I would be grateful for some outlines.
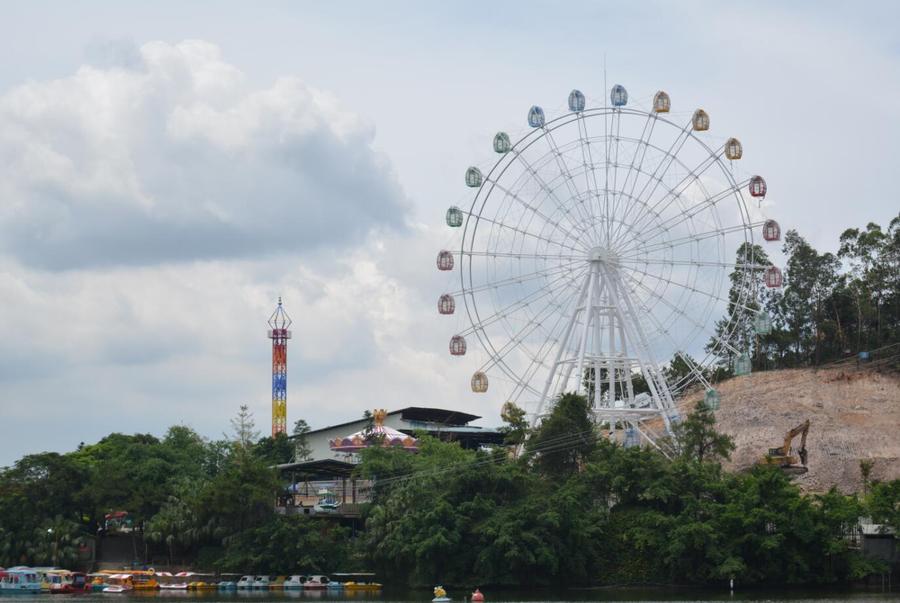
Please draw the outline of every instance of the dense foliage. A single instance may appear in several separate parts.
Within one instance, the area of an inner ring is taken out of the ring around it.
[[[818,252],[794,229],[785,234],[782,250],[786,257],[783,288],[771,290],[763,287],[761,270],[748,283],[737,270],[731,277],[729,316],[735,304],[766,311],[772,319],[774,329],[767,335],[755,335],[750,323],[730,325],[727,316],[717,323],[716,336],[725,338],[733,348],[750,353],[754,370],[815,366],[865,351],[876,350],[900,342],[900,214],[891,220],[886,230],[876,223],[869,223],[864,229],[852,228],[842,232],[836,252]],[[737,264],[751,260],[757,265],[769,265],[770,260],[761,247],[744,245],[736,251]],[[729,373],[734,357],[730,349],[718,347],[712,339],[706,350],[717,352],[724,375]]]
[[[835,491],[813,496],[804,495],[776,469],[761,467],[744,474],[723,473],[720,464],[734,448],[730,439],[714,431],[714,416],[700,407],[678,426],[679,455],[671,460],[650,448],[624,448],[602,437],[590,420],[590,410],[583,396],[563,395],[542,425],[526,440],[521,414],[512,406],[506,409],[510,447],[474,453],[423,435],[420,454],[378,447],[366,451],[358,473],[376,481],[374,500],[367,509],[365,532],[355,535],[331,521],[275,514],[273,504],[283,485],[272,467],[284,453],[284,443],[258,437],[245,410],[237,417],[234,437],[209,442],[185,426],[172,427],[163,437],[115,434],[70,453],[28,455],[0,473],[0,564],[74,564],[79,546],[98,530],[106,512],[128,509],[149,544],[154,559],[224,571],[259,573],[325,572],[373,567],[391,584],[473,584],[517,585],[675,582],[706,585],[733,577],[742,583],[814,583],[853,580],[879,568],[852,548],[846,534],[864,516],[900,529],[900,482],[866,483],[867,494],[849,497]]]
[[[210,568],[258,572],[282,570],[324,571],[333,569],[331,562],[340,558],[347,546],[347,532],[304,518],[276,517],[273,504],[281,485],[272,465],[292,459],[293,447],[285,436],[259,439],[249,412],[243,407],[233,423],[235,433],[230,438],[214,441],[204,439],[188,427],[174,426],[160,439],[148,434],[125,435],[116,433],[68,454],[46,453],[25,456],[11,467],[0,470],[0,566],[75,564],[79,547],[103,528],[106,513],[125,510],[149,546],[151,558],[164,558],[176,564],[200,561]]]
[[[867,500],[832,491],[815,497],[804,495],[777,468],[759,467],[742,475],[723,472],[720,465],[734,447],[729,437],[714,432],[714,417],[700,405],[679,427],[680,455],[671,461],[650,448],[624,448],[596,435],[584,437],[590,421],[584,398],[569,394],[558,400],[553,412],[528,442],[524,456],[511,460],[506,454],[464,451],[455,446],[425,438],[419,455],[380,449],[367,451],[362,470],[380,481],[375,503],[370,509],[364,541],[377,570],[393,583],[421,585],[436,583],[515,585],[657,583],[711,584],[734,578],[743,584],[825,583],[852,580],[880,568],[851,547],[847,532],[867,510],[883,509],[884,522],[896,521],[900,483],[876,484]]]

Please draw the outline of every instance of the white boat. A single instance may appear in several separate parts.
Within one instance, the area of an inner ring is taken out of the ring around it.
[[[108,576],[107,580],[108,584],[102,590],[103,593],[112,594],[117,594],[129,592],[134,590],[133,581],[133,576],[130,574],[113,574]]]
[[[187,579],[195,574],[192,572],[180,572],[174,575],[168,572],[155,572],[159,580],[159,588],[162,590],[188,590],[189,582]]]
[[[268,590],[269,586],[270,580],[268,576],[256,576],[253,582],[253,589],[258,589],[262,590],[263,589]]]
[[[119,585],[110,585],[103,588],[102,593],[111,593],[113,594],[122,593],[132,590],[132,589],[125,586]]]
[[[328,584],[330,583],[330,579],[326,576],[320,575],[312,575],[307,578],[303,585],[305,590],[310,590],[323,589],[327,588]]]
[[[297,575],[292,575],[286,580],[283,585],[285,589],[302,589],[304,585],[305,580],[305,576]]]
[[[22,593],[40,593],[42,589],[40,578],[35,570],[29,567],[21,566],[17,566],[6,570],[0,571],[0,592],[7,593],[15,592]]]
[[[255,580],[254,576],[242,576],[237,583],[237,589],[252,589]]]

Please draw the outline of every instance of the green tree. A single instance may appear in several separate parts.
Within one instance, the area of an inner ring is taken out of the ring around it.
[[[526,452],[534,458],[537,467],[546,474],[564,476],[577,472],[596,446],[597,437],[591,409],[586,397],[575,393],[564,393],[554,403],[550,413],[536,428],[526,446]]]
[[[838,275],[840,261],[831,253],[820,254],[795,230],[789,230],[786,235],[783,251],[788,257],[784,293],[782,299],[783,312],[790,332],[794,336],[797,361],[804,363],[811,359],[816,366],[821,362],[821,349],[828,322],[828,306],[839,282]]]
[[[33,530],[32,537],[26,544],[27,557],[30,563],[35,565],[72,567],[78,560],[79,547],[86,542],[86,536],[82,527],[79,523],[58,515],[55,517],[46,519],[41,524]]]
[[[279,433],[274,436],[261,438],[253,447],[254,454],[269,464],[273,465],[289,463],[294,459],[294,446],[284,433]]]
[[[255,423],[252,412],[249,410],[249,406],[245,404],[240,406],[238,413],[231,421],[233,435],[232,440],[244,448],[248,448],[259,439],[260,435],[259,431],[255,427]]]
[[[501,409],[501,419],[504,424],[500,429],[503,432],[505,444],[512,447],[517,455],[521,447],[524,443],[528,435],[529,427],[525,411],[513,402],[507,401]]]
[[[295,422],[292,433],[294,448],[294,460],[298,462],[310,460],[312,455],[312,450],[308,442],[308,434],[311,429],[307,422],[303,419],[300,419]]]
[[[889,482],[876,482],[871,485],[870,491],[866,499],[866,508],[875,524],[882,524],[893,529],[896,533],[900,533],[900,480],[894,480]]]
[[[886,232],[877,224],[871,221],[864,230],[856,228],[847,229],[841,235],[838,256],[849,263],[849,276],[847,287],[852,296],[856,311],[856,351],[896,341],[898,337],[898,323],[900,319],[900,234],[900,215],[892,219]]]
[[[307,573],[325,573],[335,569],[354,570],[355,557],[353,553],[349,530],[334,523],[300,516],[276,516],[260,526],[243,532],[228,542],[223,555],[217,564],[219,571],[252,572],[256,574],[278,574],[285,575]]]
[[[756,314],[762,307],[761,298],[765,290],[764,279],[764,271],[755,267],[772,265],[769,258],[761,246],[743,242],[735,252],[735,268],[729,276],[730,284],[726,314],[716,322],[713,336],[705,346],[705,351],[715,354],[720,364],[729,374],[735,358],[732,350],[740,350],[750,353],[755,340],[752,321],[735,321],[734,316],[743,316],[747,313]]]
[[[184,481],[174,488],[172,493],[156,515],[148,523],[145,533],[148,540],[165,546],[170,566],[175,563],[176,555],[188,553],[195,547],[202,543],[209,534],[209,527],[202,524],[197,511],[198,505],[195,499],[196,484],[189,481]]]
[[[682,456],[698,463],[711,462],[719,463],[730,458],[730,454],[735,448],[733,440],[730,436],[718,433],[715,429],[715,417],[713,411],[709,410],[702,400],[695,403],[694,409],[685,420],[675,425],[674,429],[679,447]]]

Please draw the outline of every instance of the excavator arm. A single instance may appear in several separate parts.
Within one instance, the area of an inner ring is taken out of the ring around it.
[[[769,453],[758,462],[762,464],[773,465],[779,465],[782,470],[792,475],[798,475],[807,472],[807,456],[806,441],[811,421],[807,420],[803,423],[788,431],[785,435],[782,447],[769,449]],[[800,446],[796,453],[796,457],[792,452],[791,445],[796,436],[800,436]],[[797,465],[798,457],[801,462]]]
[[[808,418],[804,423],[792,429],[786,433],[782,450],[784,455],[790,455],[791,449],[791,444],[793,440],[797,435],[801,435],[801,445],[799,453],[804,465],[806,464],[805,458],[806,456],[806,439],[808,434],[810,423]]]
[[[807,419],[803,427],[801,434],[801,446],[799,452],[800,459],[803,466],[807,466],[807,456],[806,441],[809,429],[810,421]]]

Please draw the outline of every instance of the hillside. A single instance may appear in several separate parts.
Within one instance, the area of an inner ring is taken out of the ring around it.
[[[806,491],[825,491],[835,484],[843,493],[861,489],[860,459],[874,460],[872,479],[900,479],[900,374],[844,367],[815,370],[805,369],[762,372],[731,379],[720,384],[721,408],[716,414],[718,429],[734,438],[736,446],[729,468],[740,470],[751,466],[768,448],[780,445],[786,431],[810,418],[811,426],[807,442],[809,472],[795,480]]]

